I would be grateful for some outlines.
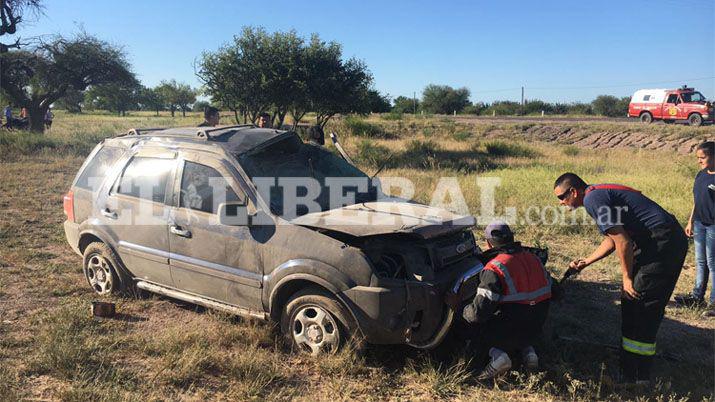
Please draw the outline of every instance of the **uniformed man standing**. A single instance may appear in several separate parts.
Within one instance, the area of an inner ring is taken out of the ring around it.
[[[650,380],[650,372],[656,349],[656,335],[664,314],[665,307],[672,294],[682,268],[688,248],[686,235],[674,216],[635,189],[617,184],[588,185],[575,173],[565,173],[556,180],[553,192],[563,205],[573,209],[583,206],[596,223],[600,231],[605,237],[600,246],[589,256],[569,263],[571,269],[581,270],[615,251],[619,259],[623,278],[621,302],[622,319],[621,382],[647,384]]]

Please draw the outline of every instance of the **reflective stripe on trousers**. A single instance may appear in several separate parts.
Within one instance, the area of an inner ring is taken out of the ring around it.
[[[640,355],[647,356],[651,356],[655,355],[656,349],[656,343],[648,343],[636,341],[631,339],[624,336],[622,339],[622,348],[628,352]]]

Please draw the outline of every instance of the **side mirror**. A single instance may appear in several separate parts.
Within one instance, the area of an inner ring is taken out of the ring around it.
[[[228,202],[219,204],[218,209],[218,216],[220,225],[233,226],[247,226],[250,224],[248,210],[246,204],[241,202]]]

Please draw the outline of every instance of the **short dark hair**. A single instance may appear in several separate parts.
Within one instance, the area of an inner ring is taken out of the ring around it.
[[[557,178],[554,184],[554,189],[560,186],[567,187],[572,187],[578,190],[584,189],[588,186],[586,182],[577,175],[570,172],[568,172],[563,174]]]
[[[697,148],[697,150],[702,150],[705,155],[709,157],[713,157],[715,154],[715,141],[707,141],[700,144]]]
[[[219,109],[215,107],[210,106],[206,106],[204,110],[204,116],[205,120],[208,120],[213,116],[219,113]]]
[[[268,113],[264,112],[259,115],[259,118],[263,118],[264,117],[268,119],[270,119],[271,115]]]

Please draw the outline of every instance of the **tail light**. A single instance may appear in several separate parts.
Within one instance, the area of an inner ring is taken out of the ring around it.
[[[74,195],[72,189],[66,194],[64,195],[63,200],[63,204],[64,212],[67,217],[68,221],[74,222]]]

